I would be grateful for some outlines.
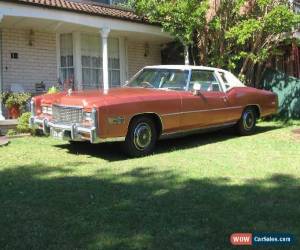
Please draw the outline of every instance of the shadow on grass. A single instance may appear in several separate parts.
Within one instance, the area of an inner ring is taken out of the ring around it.
[[[1,189],[0,198],[1,205],[0,210],[0,249],[126,249],[130,250],[137,249],[173,250],[192,249],[231,249],[229,238],[230,234],[234,232],[272,231],[293,233],[299,240],[300,232],[299,224],[300,212],[300,202],[299,198],[300,182],[291,176],[281,175],[275,175],[265,180],[251,180],[243,185],[229,185],[229,179],[209,179],[189,180],[179,183],[175,174],[171,172],[152,172],[156,166],[138,169],[121,175],[105,175],[101,178],[71,176],[59,177],[48,177],[54,172],[62,171],[62,168],[50,168],[46,166],[32,167],[21,166],[14,170],[5,170],[0,173],[0,185]],[[130,182],[124,182],[121,178],[130,178]]]
[[[176,150],[180,150],[192,148],[202,146],[207,144],[211,144],[233,139],[237,136],[236,132],[233,127],[226,129],[220,130],[213,132],[196,134],[178,138],[174,139],[163,140],[158,142],[155,149],[154,154],[158,154],[170,152]],[[118,161],[126,160],[128,158],[122,151],[121,147],[121,143],[112,143],[92,144],[85,142],[76,145],[66,144],[55,145],[57,147],[63,149],[67,149],[69,153],[77,155],[78,154],[88,155],[99,158],[104,159],[111,162]],[[281,125],[273,126],[257,126],[256,134],[264,133],[273,130],[278,129],[283,127]]]

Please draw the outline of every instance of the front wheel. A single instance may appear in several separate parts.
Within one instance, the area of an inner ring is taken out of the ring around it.
[[[157,139],[157,133],[154,121],[150,118],[144,116],[142,117],[138,117],[133,119],[130,124],[126,139],[123,146],[124,150],[129,156],[134,157],[139,157],[143,156],[148,155],[153,152]]]
[[[239,134],[245,136],[253,134],[255,132],[257,116],[255,110],[252,108],[250,107],[245,109],[240,120],[237,125],[237,129]]]

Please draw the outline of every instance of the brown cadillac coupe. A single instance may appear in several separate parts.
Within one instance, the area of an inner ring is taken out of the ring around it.
[[[249,135],[255,132],[256,119],[277,113],[278,98],[274,93],[245,86],[231,73],[222,69],[198,66],[151,66],[143,69],[121,88],[105,90],[94,90],[73,92],[71,91],[34,97],[31,103],[32,112],[31,125],[37,125],[47,134],[72,142],[89,141],[93,143],[112,141],[122,141],[125,149],[128,154],[135,157],[150,154],[153,150],[157,141],[163,138],[212,129],[234,126],[241,135]]]

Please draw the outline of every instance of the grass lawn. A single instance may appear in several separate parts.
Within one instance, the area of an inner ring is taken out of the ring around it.
[[[119,150],[119,144],[109,144],[95,145],[83,144],[80,148],[49,138],[32,138],[14,139],[9,146],[0,148],[0,249],[152,249],[159,250],[176,249],[180,250],[193,249],[231,249],[229,237],[232,232],[288,232],[294,234],[300,242],[300,140],[294,139],[291,132],[296,126],[285,126],[272,122],[259,123],[258,134],[248,137],[238,137],[230,130],[159,142],[155,155],[139,159],[127,159]],[[294,249],[300,249],[298,244]]]

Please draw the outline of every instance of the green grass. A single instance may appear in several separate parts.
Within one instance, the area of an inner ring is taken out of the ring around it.
[[[238,137],[230,130],[159,142],[154,155],[138,159],[127,159],[120,151],[118,144],[109,144],[95,145],[83,144],[80,148],[49,138],[32,138],[14,139],[9,146],[0,148],[0,249],[159,249],[231,249],[229,237],[232,232],[288,232],[294,234],[300,241],[300,141],[294,139],[291,132],[296,126],[282,126],[278,123],[259,123],[258,134],[248,137]]]

